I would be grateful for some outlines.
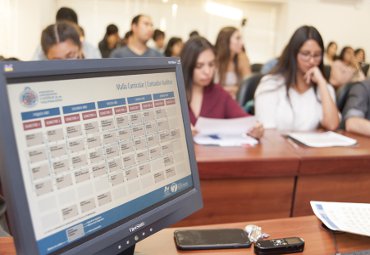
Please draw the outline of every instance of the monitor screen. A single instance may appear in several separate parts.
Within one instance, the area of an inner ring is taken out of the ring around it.
[[[131,59],[56,61],[13,63],[2,63],[0,78],[1,111],[0,148],[2,159],[1,176],[8,205],[11,228],[18,254],[116,254],[132,246],[137,242],[165,227],[180,220],[200,208],[202,203],[199,187],[199,179],[195,162],[180,60],[173,58],[137,58]]]

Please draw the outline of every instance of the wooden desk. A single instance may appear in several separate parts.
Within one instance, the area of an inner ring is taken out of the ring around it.
[[[331,233],[321,227],[321,222],[318,221],[315,216],[308,216],[304,217],[299,217],[284,219],[279,219],[249,222],[225,224],[202,226],[197,228],[243,228],[248,224],[256,224],[262,227],[263,232],[270,234],[270,238],[276,238],[294,236],[302,237],[305,241],[305,248],[304,252],[299,254],[309,255],[326,254],[334,254],[335,251],[333,237]],[[236,255],[238,254],[243,255],[254,254],[253,247],[246,249],[214,250],[182,252],[177,250],[173,240],[173,236],[174,228],[165,229],[138,243],[135,250],[137,254],[146,255],[155,255],[194,254],[209,254],[218,255],[231,254]],[[366,249],[370,249],[370,238],[351,234],[336,234],[339,252],[347,252]],[[16,255],[12,238],[8,237],[6,238],[0,238],[0,255]]]
[[[318,255],[327,254],[331,255],[335,253],[334,243],[332,234],[321,227],[321,222],[317,220],[315,216],[308,216],[304,217],[299,217],[284,219],[279,219],[251,222],[226,224],[205,226],[199,228],[227,228],[232,227],[239,228],[243,228],[248,224],[256,224],[262,227],[263,231],[269,234],[271,239],[274,238],[298,236],[305,240],[305,247],[304,252],[299,254],[309,255],[311,254]],[[237,254],[243,255],[254,254],[253,247],[246,249],[224,250],[216,250],[181,252],[176,249],[173,239],[174,228],[163,230],[142,242],[138,243],[136,250],[140,254],[144,255],[183,254],[210,254],[214,255]],[[346,234],[336,234],[338,246],[340,252],[347,252],[366,249],[370,249],[370,238],[356,235]]]
[[[198,165],[204,208],[176,225],[177,226],[184,226],[199,225],[273,218],[290,217],[295,177],[298,171],[299,159],[297,155],[291,150],[290,145],[279,133],[273,130],[268,130],[260,142],[260,144],[254,147],[223,147],[203,146],[195,145],[195,152]]]
[[[309,215],[313,213],[309,203],[312,200],[334,201],[341,202],[361,202],[370,203],[370,139],[365,137],[344,132],[341,132],[345,135],[356,139],[359,143],[353,147],[316,148],[312,148],[304,146],[298,146],[294,149],[300,158],[300,163],[295,195],[295,199],[293,211],[293,216]]]

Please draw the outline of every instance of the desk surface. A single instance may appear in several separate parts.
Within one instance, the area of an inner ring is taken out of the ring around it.
[[[195,152],[198,165],[200,178],[205,179],[236,178],[245,177],[262,177],[285,176],[293,176],[297,174],[299,165],[299,155],[297,155],[290,144],[275,130],[266,130],[264,135],[259,144],[253,147],[229,147],[205,146],[195,145]]]
[[[269,220],[250,222],[202,226],[196,228],[230,228],[228,227],[243,228],[248,224],[256,224],[262,227],[263,231],[270,234],[270,238],[276,238],[294,236],[302,237],[305,241],[305,248],[304,252],[299,254],[334,254],[335,250],[333,237],[331,233],[321,227],[321,222],[314,216]],[[138,243],[136,247],[136,253],[142,255],[199,254],[211,254],[215,255],[228,254],[237,254],[244,255],[253,254],[253,248],[243,249],[219,250],[196,251],[186,252],[177,251],[173,239],[173,234],[174,228],[169,228],[163,230],[148,238]],[[370,237],[366,237],[349,234],[336,234],[337,241],[339,252],[347,252],[364,249],[370,249]],[[12,238],[0,238],[0,255],[14,255],[15,253]]]

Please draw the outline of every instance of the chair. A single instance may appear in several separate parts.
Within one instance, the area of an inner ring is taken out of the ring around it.
[[[251,65],[251,69],[252,73],[258,73],[260,72],[263,65],[264,64],[256,63]]]
[[[244,80],[243,81],[240,88],[237,99],[238,99],[239,105],[243,107],[245,111],[251,114],[254,114],[254,94],[258,85],[260,81],[264,74],[256,73],[250,76]]]
[[[324,76],[328,81],[330,78],[331,70],[331,66],[329,65],[324,65]]]

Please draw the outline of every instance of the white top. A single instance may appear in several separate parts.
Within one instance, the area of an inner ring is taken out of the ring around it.
[[[301,94],[291,87],[289,90],[289,100],[287,96],[284,77],[280,75],[266,75],[261,81],[255,93],[255,114],[258,120],[263,124],[265,128],[275,128],[279,130],[290,131],[308,131],[317,129],[323,117],[323,112],[318,89],[316,95],[313,86]],[[328,89],[331,96],[335,103],[335,93],[333,87],[328,84]]]
[[[227,71],[225,75],[225,81],[223,85],[221,86],[234,86],[238,85],[238,78],[236,73],[231,71]],[[218,73],[217,71],[214,79],[216,84],[217,83],[220,83],[220,78]]]

